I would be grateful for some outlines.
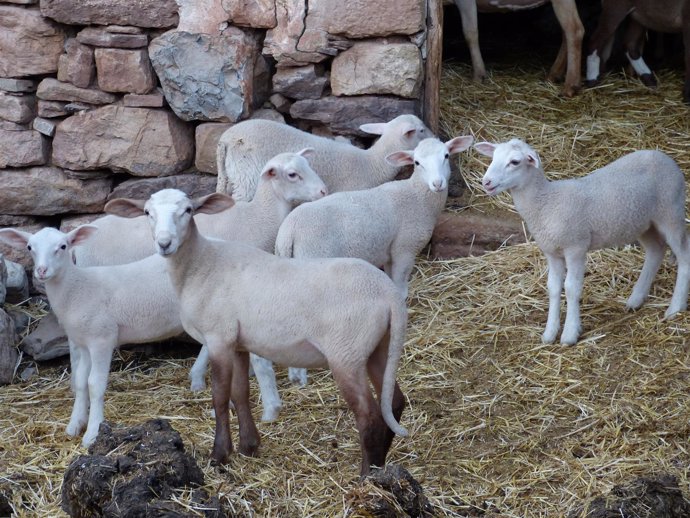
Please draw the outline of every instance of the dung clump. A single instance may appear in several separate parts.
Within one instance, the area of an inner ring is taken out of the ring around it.
[[[685,518],[690,517],[690,502],[686,499],[678,485],[676,477],[669,475],[660,475],[656,477],[640,477],[628,485],[616,485],[607,496],[600,496],[596,498],[589,504],[570,513],[567,518]]]
[[[189,509],[171,500],[173,493],[186,489],[192,489],[192,499],[201,510],[196,515],[211,518],[219,518],[225,516],[217,499],[210,499],[206,493],[198,487],[204,484],[203,473],[192,456],[186,453],[182,439],[166,419],[152,419],[141,425],[118,429],[114,429],[106,422],[102,423],[95,443],[89,447],[88,455],[81,455],[71,462],[63,478],[62,493],[62,509],[73,518],[84,518],[98,516],[118,518],[159,516],[178,517],[189,516]]]
[[[349,518],[367,518],[371,517],[382,518],[430,518],[434,516],[433,507],[424,494],[421,486],[405,468],[395,464],[389,464],[384,467],[373,470],[371,474],[361,481],[359,485],[347,493],[348,511],[345,515]]]

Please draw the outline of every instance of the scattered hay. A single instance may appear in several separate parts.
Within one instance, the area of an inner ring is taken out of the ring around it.
[[[510,518],[562,517],[583,508],[583,504],[637,478],[663,473],[675,476],[686,495],[690,484],[690,347],[688,343],[690,312],[668,321],[662,318],[673,288],[676,268],[663,266],[648,303],[638,312],[626,312],[623,306],[642,265],[642,253],[635,247],[591,253],[582,302],[583,337],[577,346],[543,345],[540,341],[547,310],[545,260],[534,244],[505,248],[485,256],[447,261],[419,260],[410,288],[410,316],[406,349],[398,377],[410,404],[401,418],[412,436],[394,441],[389,460],[406,468],[422,486],[438,517],[476,516]],[[187,374],[193,359],[144,358],[123,350],[115,357],[104,409],[108,420],[131,426],[153,416],[169,419],[204,472],[206,493],[218,496],[236,516],[299,517],[343,516],[347,493],[358,486],[359,448],[352,417],[326,371],[310,371],[310,385],[302,390],[290,385],[283,370],[278,379],[285,406],[278,422],[258,424],[263,442],[257,459],[234,455],[227,467],[218,470],[208,463],[213,440],[210,392],[190,393]],[[497,70],[484,86],[469,82],[469,68],[447,68],[443,86],[443,123],[449,134],[471,132],[482,139],[501,140],[517,134],[531,142],[542,154],[550,175],[583,174],[634,147],[659,147],[670,153],[689,172],[688,110],[679,101],[680,74],[662,75],[659,93],[651,93],[631,81],[610,77],[602,87],[571,101],[559,98],[558,87],[543,82],[543,71]],[[64,434],[72,404],[66,363],[39,366],[39,374],[28,382],[0,388],[0,481],[11,488],[11,503],[18,517],[59,516],[61,479],[71,460],[85,450]],[[496,208],[479,192],[477,180],[487,164],[472,151],[463,156],[473,192],[470,202],[486,211]],[[190,506],[190,492],[180,492],[173,499]],[[253,398],[259,393],[253,381]]]

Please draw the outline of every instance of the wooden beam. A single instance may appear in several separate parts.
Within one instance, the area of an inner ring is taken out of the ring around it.
[[[425,74],[423,106],[422,111],[424,121],[435,134],[439,133],[440,105],[440,87],[442,63],[443,21],[443,0],[427,0],[427,28]]]

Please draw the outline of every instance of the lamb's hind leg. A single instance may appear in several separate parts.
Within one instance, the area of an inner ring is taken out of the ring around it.
[[[684,220],[681,226],[680,222],[678,228],[673,231],[669,231],[665,232],[664,236],[669,246],[675,255],[677,260],[677,277],[671,301],[665,315],[667,318],[679,312],[686,310],[688,296],[690,289],[690,242],[685,230]]]
[[[388,332],[377,349],[373,352],[368,361],[367,366],[369,377],[377,394],[380,406],[383,378],[387,361],[389,337]],[[394,389],[392,405],[392,410],[395,418],[399,423],[405,406],[404,396],[399,386],[396,381]],[[391,446],[395,433],[386,425],[383,440],[384,456],[384,460]]]
[[[262,417],[262,421],[267,422],[276,421],[282,408],[282,402],[277,387],[275,373],[272,361],[251,353],[250,360],[259,386],[263,410]]]
[[[357,428],[359,433],[362,456],[360,475],[365,476],[369,474],[371,465],[379,467],[384,465],[386,456],[385,437],[387,426],[384,421],[379,408],[369,388],[364,366],[352,372],[352,365],[344,366],[331,365],[333,376],[343,396],[354,414]]]
[[[645,247],[645,260],[639,277],[626,304],[627,309],[638,309],[645,301],[649,293],[654,279],[663,260],[666,243],[662,236],[652,227],[640,236],[638,240]]]

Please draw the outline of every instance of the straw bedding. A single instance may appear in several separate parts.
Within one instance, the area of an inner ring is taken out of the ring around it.
[[[545,261],[533,243],[500,249],[481,257],[436,262],[420,256],[411,284],[408,339],[398,378],[410,402],[402,420],[412,436],[395,440],[388,460],[403,465],[421,483],[438,516],[562,517],[615,486],[641,475],[672,474],[687,494],[690,474],[690,357],[688,312],[670,321],[661,320],[673,287],[675,267],[664,265],[647,304],[639,312],[626,312],[623,306],[642,265],[642,252],[634,246],[590,253],[582,307],[584,333],[578,346],[542,345],[539,338],[546,318]],[[366,512],[350,507],[358,473],[359,449],[352,417],[326,371],[312,371],[308,388],[291,387],[280,369],[279,384],[285,407],[278,422],[258,425],[263,440],[258,459],[235,456],[225,469],[210,467],[208,460],[213,437],[210,392],[190,393],[187,374],[193,359],[121,351],[114,361],[105,407],[107,420],[130,425],[151,417],[168,417],[204,470],[208,493],[218,494],[236,516],[367,516]],[[657,147],[669,153],[690,173],[690,147],[688,110],[680,101],[680,73],[662,73],[660,90],[652,93],[627,78],[608,78],[604,85],[573,100],[561,99],[557,86],[544,83],[542,69],[497,68],[484,85],[472,84],[468,67],[448,65],[444,70],[442,122],[447,134],[473,133],[479,139],[499,141],[518,135],[538,150],[551,177],[581,175],[633,149]],[[59,516],[60,484],[67,465],[83,449],[63,433],[72,407],[67,364],[39,365],[39,376],[0,390],[0,486],[11,489],[17,516]],[[503,211],[511,207],[508,197],[490,201],[480,193],[479,180],[488,162],[472,151],[460,159],[471,189],[465,202],[482,210]],[[189,493],[179,493],[177,501],[190,502]],[[202,515],[190,507],[189,516]]]

